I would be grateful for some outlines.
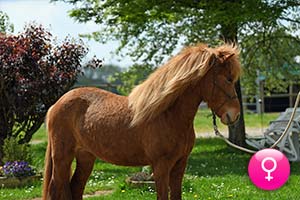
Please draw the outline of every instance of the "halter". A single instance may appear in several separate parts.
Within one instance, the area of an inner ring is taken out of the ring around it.
[[[229,94],[229,93],[222,88],[217,82],[215,76],[216,78],[216,69],[214,69],[213,74],[214,78],[213,82],[213,86],[211,99],[212,99],[216,87],[222,91],[225,95],[227,98],[220,104],[214,112],[211,108],[213,120],[213,126],[216,137],[217,136],[221,138],[229,145],[240,150],[244,151],[248,153],[254,153],[257,152],[243,147],[242,147],[231,142],[223,135],[222,135],[218,129],[216,121],[216,115],[215,113],[221,109],[225,104],[227,101],[232,100],[238,98],[236,94],[234,95]],[[215,60],[213,63],[214,64]]]
[[[216,68],[214,68],[213,71],[213,76],[214,78],[213,83],[213,87],[211,95],[211,98],[209,99],[212,99],[214,95],[215,89],[216,88],[217,88],[223,92],[227,98],[215,109],[214,109],[213,113],[217,113],[227,102],[227,101],[232,100],[238,98],[238,97],[236,94],[232,95],[230,94],[220,86],[217,82],[216,77],[217,77]],[[214,66],[215,63],[215,59],[212,64],[214,67],[215,65]]]

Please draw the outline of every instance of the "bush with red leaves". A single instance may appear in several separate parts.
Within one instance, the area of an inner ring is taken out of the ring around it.
[[[25,28],[24,32],[16,36],[0,34],[0,147],[3,140],[7,137],[19,137],[19,143],[25,143],[29,142],[33,134],[42,124],[48,108],[62,95],[72,87],[77,77],[82,72],[81,62],[83,58],[87,53],[87,48],[81,43],[77,43],[71,39],[67,39],[60,45],[54,45],[51,41],[51,34],[41,26],[30,24]]]

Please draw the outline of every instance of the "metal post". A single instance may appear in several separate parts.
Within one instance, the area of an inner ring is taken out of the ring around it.
[[[258,114],[260,114],[264,112],[264,106],[265,108],[264,101],[264,85],[263,83],[264,77],[260,75],[260,71],[258,69],[257,71],[257,77],[256,82],[257,86],[256,103],[256,110]]]

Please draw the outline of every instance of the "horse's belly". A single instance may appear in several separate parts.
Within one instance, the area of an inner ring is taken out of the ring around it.
[[[113,149],[115,150],[110,149],[106,149],[106,150],[101,152],[97,152],[97,157],[104,161],[117,165],[128,166],[141,166],[148,165],[149,163],[143,154],[142,154],[138,152],[134,153],[125,151],[124,149]]]
[[[115,139],[106,138],[102,138],[92,142],[92,144],[90,143],[85,147],[88,148],[95,155],[102,160],[113,164],[125,166],[141,166],[148,165],[149,163],[147,158],[146,157],[142,147],[139,144],[139,143],[133,140],[131,141],[128,139],[118,138],[120,139]]]
[[[144,166],[150,164],[147,161],[141,158],[142,159],[136,159],[139,157],[133,156],[132,157],[126,156],[117,156],[119,155],[112,156],[102,155],[98,155],[98,157],[102,160],[116,165],[127,166]]]

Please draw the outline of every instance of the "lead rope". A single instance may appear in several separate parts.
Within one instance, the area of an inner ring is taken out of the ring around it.
[[[257,151],[252,150],[242,147],[231,142],[222,134],[219,131],[216,122],[216,116],[214,112],[212,112],[213,116],[213,126],[216,137],[217,136],[224,140],[227,144],[242,151],[253,154],[257,152]],[[293,111],[286,127],[284,131],[280,137],[277,140],[270,148],[275,148],[281,141],[288,132],[289,129],[292,123],[295,116],[296,111],[299,104],[300,98],[300,91],[299,91],[297,96],[293,110]]]
[[[243,147],[242,147],[231,142],[222,134],[219,132],[216,122],[216,116],[214,112],[213,114],[213,126],[216,137],[217,136],[224,140],[227,144],[242,151],[246,151],[245,152],[253,154],[257,152]]]

